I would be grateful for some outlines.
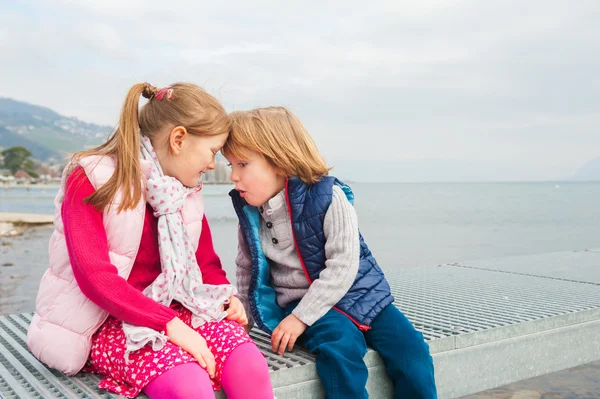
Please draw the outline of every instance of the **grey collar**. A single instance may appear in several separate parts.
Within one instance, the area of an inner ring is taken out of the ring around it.
[[[287,213],[286,199],[285,196],[285,188],[277,194],[266,202],[262,207],[259,207],[259,210],[262,209],[261,216],[266,220],[275,220],[283,216]]]

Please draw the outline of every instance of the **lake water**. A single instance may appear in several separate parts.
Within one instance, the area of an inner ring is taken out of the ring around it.
[[[438,183],[376,184],[354,183],[352,187],[356,195],[356,207],[361,231],[384,269],[390,267],[407,267],[519,254],[600,247],[600,182],[537,182],[533,183]],[[204,190],[207,216],[213,230],[215,244],[228,259],[235,250],[235,231],[237,220],[227,193],[233,187],[226,185],[205,185]],[[0,212],[53,213],[53,199],[57,190],[44,187],[0,188]]]

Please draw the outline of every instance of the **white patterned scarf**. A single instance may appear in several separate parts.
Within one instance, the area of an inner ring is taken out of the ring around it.
[[[152,163],[151,171],[147,179],[146,200],[153,207],[155,217],[158,217],[158,237],[161,266],[161,274],[142,293],[163,305],[170,306],[173,301],[176,301],[192,312],[192,324],[195,329],[206,322],[220,321],[225,318],[226,312],[222,311],[222,307],[237,290],[231,285],[213,285],[203,284],[202,277],[193,247],[189,241],[186,229],[182,219],[181,210],[189,194],[198,190],[187,188],[175,178],[164,175],[149,138],[142,136],[141,158]],[[132,325],[124,322],[123,327],[126,338],[126,355],[150,343],[154,350],[160,350],[168,339],[164,332],[158,332],[150,328]]]

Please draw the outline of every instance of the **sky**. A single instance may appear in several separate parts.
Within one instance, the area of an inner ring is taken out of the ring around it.
[[[571,177],[584,163],[600,155],[600,3],[596,0],[561,1],[469,0],[308,1],[289,2],[256,0],[219,2],[116,0],[43,0],[4,2],[0,6],[0,95],[52,108],[62,114],[101,124],[115,125],[125,93],[134,83],[147,81],[159,87],[182,80],[197,83],[216,96],[229,111],[277,104],[289,107],[301,119],[340,178],[363,181],[489,181],[556,180]]]

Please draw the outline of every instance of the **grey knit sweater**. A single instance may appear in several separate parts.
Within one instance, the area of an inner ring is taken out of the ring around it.
[[[296,299],[301,301],[292,313],[306,324],[310,326],[328,311],[348,292],[358,273],[360,250],[358,223],[354,208],[349,202],[341,188],[334,186],[332,202],[325,215],[324,222],[326,266],[311,286],[305,275],[295,248],[291,222],[285,199],[285,191],[280,192],[259,208],[262,217],[260,223],[260,233],[263,252],[269,261],[272,287],[276,290],[278,306],[285,307]],[[238,231],[238,254],[236,260],[236,273],[239,299],[243,302],[251,326],[253,322],[248,301],[248,293],[251,276],[252,261],[248,249],[240,231]]]

